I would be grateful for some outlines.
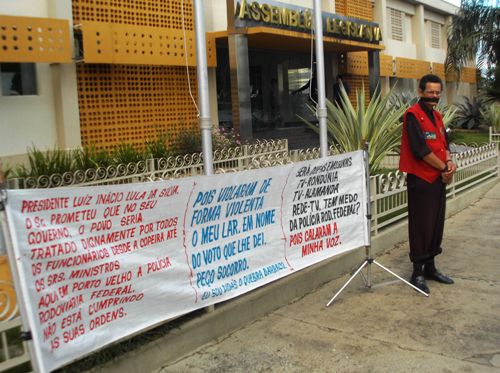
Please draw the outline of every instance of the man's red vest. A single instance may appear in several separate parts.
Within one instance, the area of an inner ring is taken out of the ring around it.
[[[421,107],[418,102],[407,110],[404,117],[401,146],[400,151],[400,158],[399,169],[404,172],[413,174],[430,183],[434,182],[440,177],[441,171],[429,165],[424,161],[415,157],[411,151],[406,128],[407,124],[407,117],[408,113],[412,113],[418,121],[424,134],[427,145],[431,151],[440,159],[444,162],[446,161],[447,144],[445,134],[445,129],[440,112],[433,110],[434,117],[436,125],[435,126]]]

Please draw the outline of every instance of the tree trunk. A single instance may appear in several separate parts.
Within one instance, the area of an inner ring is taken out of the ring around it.
[[[495,69],[493,87],[493,93],[497,101],[500,101],[500,40],[496,40],[494,44],[495,62]]]

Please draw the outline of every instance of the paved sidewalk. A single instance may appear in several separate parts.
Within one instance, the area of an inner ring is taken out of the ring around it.
[[[500,182],[484,196],[464,210],[448,219],[445,227],[444,252],[437,260],[438,269],[454,278],[455,285],[445,285],[428,281],[432,293],[428,299],[372,264],[373,289],[364,289],[362,279],[358,276],[329,309],[324,306],[348,278],[344,276],[327,284],[304,297],[261,318],[224,337],[217,339],[175,362],[161,368],[156,372],[343,372],[447,372],[500,372]],[[407,242],[390,249],[375,260],[406,278],[410,276],[411,267],[407,256],[408,246]]]

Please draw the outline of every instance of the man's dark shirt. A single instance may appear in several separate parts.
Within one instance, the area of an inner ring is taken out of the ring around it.
[[[411,151],[414,156],[419,159],[422,159],[431,152],[426,142],[425,137],[418,120],[412,113],[408,113],[406,127]],[[436,127],[435,119],[433,114],[433,110],[423,103],[419,102],[420,106]],[[448,136],[445,131],[446,142],[448,145]]]

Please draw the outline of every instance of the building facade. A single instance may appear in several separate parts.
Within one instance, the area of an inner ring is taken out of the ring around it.
[[[189,0],[107,0],[95,1],[22,0],[18,1],[0,1],[0,157],[5,165],[22,161],[28,147],[44,149],[86,146],[109,149],[122,142],[139,146],[163,134],[172,140],[182,132],[198,132],[196,61],[193,2]],[[300,121],[299,117],[315,118],[310,110],[314,71],[313,30],[312,26],[313,0],[282,1],[204,0],[211,119],[214,126],[234,126],[246,140],[284,128],[293,128]],[[395,84],[398,91],[416,91],[417,77],[432,72],[446,80],[446,101],[453,103],[462,95],[470,96],[475,94],[475,68],[466,69],[459,78],[445,76],[443,65],[446,53],[446,27],[457,8],[442,0],[336,0],[322,0],[325,56],[325,81],[327,97],[332,99],[335,76],[340,73],[351,88],[351,97],[363,86],[370,92],[378,83],[385,93]]]

